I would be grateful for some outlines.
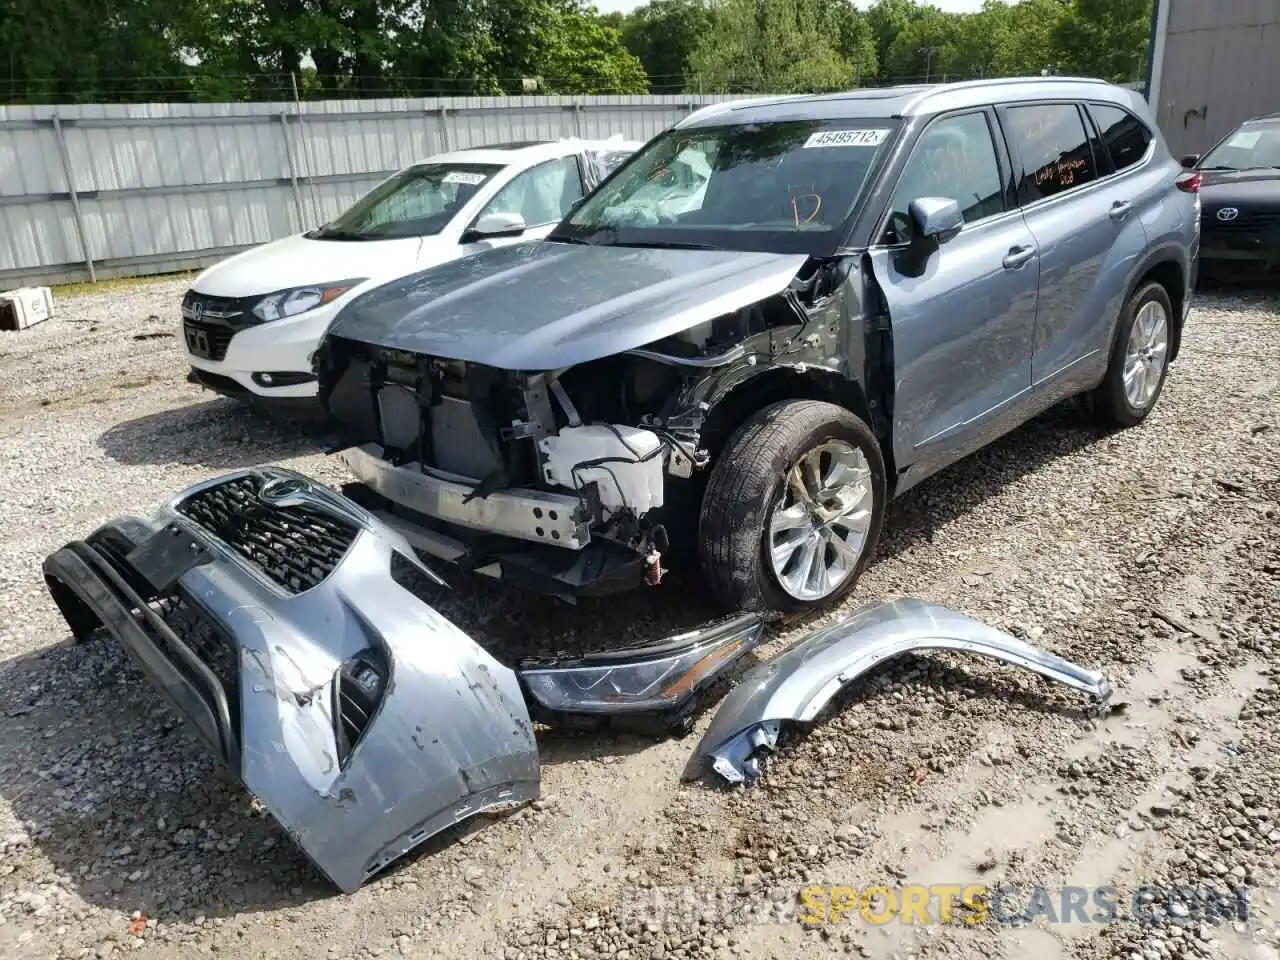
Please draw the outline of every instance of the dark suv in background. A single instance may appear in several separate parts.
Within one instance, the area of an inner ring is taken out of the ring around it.
[[[1280,113],[1247,121],[1224,137],[1201,157],[1194,155],[1183,158],[1183,165],[1192,172],[1184,179],[1195,181],[1201,194],[1203,209],[1203,232],[1201,252],[1201,275],[1214,280],[1280,281]]]

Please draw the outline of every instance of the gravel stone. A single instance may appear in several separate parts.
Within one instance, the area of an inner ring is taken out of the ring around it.
[[[1275,295],[1217,291],[1199,295],[1161,404],[1142,428],[1103,434],[1066,404],[923,484],[892,505],[879,555],[848,604],[907,595],[944,603],[1109,673],[1117,691],[1111,709],[1097,716],[1070,692],[1008,667],[952,653],[900,658],[847,690],[806,736],[788,730],[759,782],[746,790],[677,782],[709,714],[699,716],[693,737],[657,742],[618,735],[542,730],[543,799],[524,812],[466,823],[350,896],[336,896],[260,806],[208,756],[123,653],[108,641],[72,645],[39,575],[44,555],[122,512],[142,513],[186,485],[239,466],[280,462],[336,483],[344,473],[306,426],[253,413],[188,385],[176,337],[180,279],[57,296],[57,318],[23,333],[0,333],[0,481],[6,511],[0,566],[0,955],[9,958],[227,955],[296,960],[329,957],[683,958],[852,956],[968,960],[996,956],[1083,960],[1277,956],[1274,893],[1280,852],[1280,476],[1280,311]],[[440,611],[502,658],[656,639],[695,625],[711,613],[697,584],[670,576],[655,590],[575,608],[458,575]],[[798,891],[809,883],[862,886],[928,882],[1117,887],[1120,910],[1114,923],[997,925],[865,923],[856,913],[813,934],[798,923]],[[1193,888],[1199,899],[1153,897],[1141,922],[1128,908],[1142,886]],[[1205,916],[1208,894],[1229,908],[1243,886],[1255,891],[1248,919]],[[767,659],[807,628],[801,623],[776,631],[758,655]]]

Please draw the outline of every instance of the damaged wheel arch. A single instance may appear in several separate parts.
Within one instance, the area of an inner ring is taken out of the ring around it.
[[[832,625],[808,634],[777,656],[751,669],[725,698],[685,769],[684,780],[699,778],[709,766],[729,783],[742,783],[759,775],[759,753],[774,750],[783,723],[812,723],[838,691],[891,659],[912,651],[941,650],[968,652],[1018,666],[1105,702],[1111,695],[1111,685],[1101,672],[1082,667],[961,613],[917,599],[902,599],[863,607]]]

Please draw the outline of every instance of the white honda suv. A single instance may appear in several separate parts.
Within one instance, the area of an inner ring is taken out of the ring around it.
[[[388,280],[492,248],[545,236],[596,185],[641,144],[615,138],[607,140],[567,140],[502,144],[440,154],[414,164],[390,176],[335,219],[317,229],[252,248],[203,271],[182,300],[183,345],[191,367],[190,380],[222,394],[248,401],[269,401],[271,406],[311,407],[316,401],[316,382],[310,358],[333,317],[353,297]]]

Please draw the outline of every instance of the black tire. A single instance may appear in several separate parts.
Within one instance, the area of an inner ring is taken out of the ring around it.
[[[699,550],[704,576],[717,599],[730,609],[800,611],[835,602],[853,588],[875,549],[884,518],[886,496],[885,467],[879,444],[868,426],[848,410],[834,404],[805,400],[780,401],[761,410],[731,437],[713,467],[702,504],[699,528]],[[795,598],[780,586],[767,559],[766,519],[785,492],[787,471],[807,452],[829,440],[843,440],[862,452],[870,469],[873,492],[871,519],[864,547],[852,574],[832,593],[814,602]]]
[[[1088,406],[1097,422],[1104,427],[1123,428],[1135,426],[1145,420],[1157,403],[1167,376],[1175,319],[1170,298],[1165,288],[1157,282],[1151,282],[1136,290],[1126,302],[1120,313],[1106,375],[1100,385],[1087,396]],[[1164,360],[1154,394],[1144,407],[1135,407],[1129,400],[1125,392],[1124,373],[1126,356],[1134,330],[1134,319],[1142,308],[1153,301],[1159,303],[1165,312],[1167,326],[1167,343]]]

